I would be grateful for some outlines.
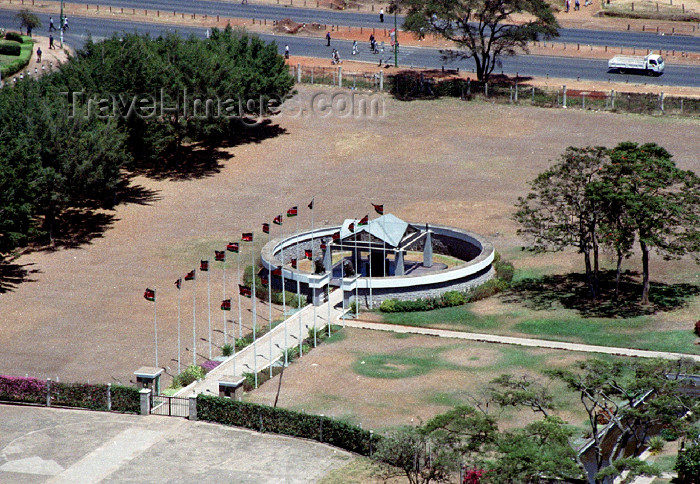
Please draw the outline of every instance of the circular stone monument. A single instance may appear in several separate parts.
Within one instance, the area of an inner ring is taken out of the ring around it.
[[[264,274],[271,272],[273,287],[281,288],[283,283],[287,290],[297,292],[297,281],[301,291],[313,304],[318,305],[325,301],[328,287],[339,287],[343,292],[346,305],[357,300],[361,306],[375,307],[386,299],[410,300],[439,295],[452,290],[462,291],[478,286],[496,275],[493,268],[494,252],[493,245],[477,235],[458,228],[405,222],[391,214],[386,214],[372,220],[346,219],[341,226],[326,227],[274,239],[264,246],[261,253]]]

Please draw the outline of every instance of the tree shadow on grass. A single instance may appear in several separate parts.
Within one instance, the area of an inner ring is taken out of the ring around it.
[[[267,139],[273,138],[286,133],[286,130],[267,119],[253,126],[248,126],[241,122],[233,126],[230,135],[224,139],[213,137],[205,141],[183,145],[164,156],[163,161],[157,164],[138,165],[134,167],[133,173],[143,175],[158,180],[169,180],[176,181],[209,177],[221,172],[223,165],[222,161],[233,157],[226,149],[237,146],[250,143],[260,143]]]
[[[513,283],[511,287],[501,295],[501,299],[506,302],[521,304],[528,308],[536,310],[544,310],[562,307],[576,311],[583,317],[628,318],[652,314],[662,311],[670,311],[684,307],[692,296],[700,295],[700,286],[685,283],[669,284],[658,282],[650,282],[650,305],[640,305],[642,286],[638,273],[630,271],[623,273],[620,283],[620,293],[618,299],[614,301],[615,279],[615,270],[600,272],[600,297],[596,300],[591,299],[585,273],[571,273],[563,275],[547,275],[539,278],[527,279]]]
[[[133,184],[132,179],[136,176],[133,174],[123,175],[115,194],[114,205],[123,204],[128,204],[149,205],[161,199],[158,195],[159,191],[150,189],[138,184]]]
[[[40,269],[28,269],[35,264],[34,263],[24,264],[18,264],[11,262],[0,260],[0,294],[12,291],[21,283],[35,281],[29,276],[32,274],[40,273]]]
[[[53,235],[53,239],[50,244],[40,247],[39,250],[48,251],[52,251],[62,248],[76,248],[82,245],[90,243],[93,239],[103,237],[104,232],[117,220],[115,214],[96,210],[89,208],[70,208],[65,210],[57,217]]]

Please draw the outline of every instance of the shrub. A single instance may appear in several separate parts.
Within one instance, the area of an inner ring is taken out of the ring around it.
[[[210,421],[247,428],[262,432],[269,432],[316,440],[330,444],[363,455],[369,455],[371,446],[375,447],[380,437],[353,425],[326,417],[301,413],[284,409],[250,403],[240,402],[225,398],[205,395],[200,394],[197,398],[197,415],[199,420]]]
[[[697,478],[700,474],[700,444],[695,444],[678,453],[678,455],[674,469],[678,472],[678,482],[682,484],[690,484],[697,483]]]
[[[700,336],[700,320],[699,320],[695,323],[694,332],[697,336]]]
[[[383,301],[382,301],[379,308],[380,311],[389,313],[396,312],[396,305],[397,301],[394,299],[387,299]]]
[[[201,366],[207,374],[209,372],[215,368],[221,363],[220,361],[212,360],[206,360]]]
[[[494,265],[496,273],[497,278],[509,284],[513,280],[514,272],[514,267],[512,263],[508,262],[500,262]]]
[[[494,278],[475,288],[468,293],[468,302],[473,302],[490,297],[501,292],[507,288],[508,284],[504,281],[498,278]]]
[[[222,356],[227,357],[231,356],[233,354],[233,350],[234,348],[232,344],[228,343],[222,347]]]
[[[353,301],[350,305],[349,309],[351,313],[356,315],[359,314],[359,304],[355,301]]]
[[[650,452],[655,455],[659,453],[663,450],[665,444],[665,440],[659,436],[654,436],[648,440],[647,444]]]
[[[107,389],[106,385],[95,385],[79,383],[66,383],[52,382],[50,386],[51,399],[52,404],[62,406],[84,408],[95,410],[107,410]]]
[[[205,369],[198,365],[190,365],[181,373],[174,377],[172,385],[174,387],[184,387],[199,379],[203,379],[205,376]]]
[[[111,389],[112,391],[111,400],[112,406],[112,410],[116,412],[140,414],[140,396],[138,388],[134,387],[119,385],[112,385]]]
[[[22,43],[23,43],[23,39],[22,35],[16,32],[7,32],[5,35],[5,39],[11,41]]]
[[[0,400],[30,403],[46,403],[46,381],[30,377],[17,377],[0,375]]]
[[[457,291],[449,291],[441,295],[441,298],[443,307],[449,307],[458,306],[462,305],[466,303],[466,297],[464,293]]]
[[[0,55],[19,56],[21,52],[21,48],[20,44],[12,41],[0,41]]]

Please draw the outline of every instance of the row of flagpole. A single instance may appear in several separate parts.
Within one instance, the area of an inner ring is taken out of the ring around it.
[[[225,251],[215,250],[215,260],[223,263],[223,299],[220,307],[223,312],[224,344],[227,345],[227,322],[226,311],[231,311],[232,299],[226,297],[226,252],[237,253],[239,339],[243,338],[242,323],[241,295],[252,298],[253,323],[252,327],[253,337],[255,386],[257,389],[257,336],[255,251],[251,246],[252,278],[252,289],[240,283],[240,246],[238,242],[229,242]],[[272,332],[272,304],[271,275],[281,275],[284,322],[285,326],[284,349],[285,367],[288,363],[286,295],[283,268],[285,264],[284,253],[281,253],[281,267],[272,271],[268,266],[268,279],[269,332]],[[202,259],[200,263],[200,272],[207,272],[208,327],[209,359],[212,359],[212,344],[210,274],[209,259]],[[193,344],[192,348],[193,360],[192,364],[196,366],[196,278],[196,268],[184,275],[184,281],[193,281]],[[177,329],[178,341],[178,373],[181,373],[181,294],[183,278],[179,277],[174,283],[178,291]],[[155,366],[159,368],[158,351],[158,331],[157,324],[156,291],[155,287],[145,289],[144,298],[154,303],[155,362]],[[299,318],[299,355],[302,356],[302,346],[304,338],[302,330],[300,281],[297,277],[297,298]],[[312,236],[312,249],[305,251],[305,256],[313,261],[314,251],[313,237],[314,223],[313,211],[314,207],[314,197],[308,205],[311,212]],[[290,261],[293,269],[297,269],[299,257],[299,223],[297,218],[296,227],[296,258]],[[342,245],[342,238],[338,232],[331,239],[339,239],[341,255],[341,280],[344,280],[344,261]],[[235,375],[235,350],[236,345],[234,321],[232,319],[232,343]],[[253,242],[253,232],[244,232],[241,237],[242,242]],[[298,206],[292,206],[286,213],[287,217],[296,217],[298,213]],[[370,300],[372,300],[371,287],[371,237],[369,252]],[[272,341],[270,337],[269,357],[270,375],[272,377]],[[383,215],[385,206],[371,203],[378,214]],[[263,233],[268,233],[268,244],[270,241],[270,223],[263,223]],[[330,335],[330,283],[327,289],[329,306],[328,313],[329,337]],[[369,221],[369,214],[358,221],[358,226],[367,225]],[[316,309],[314,304],[314,348],[316,345]],[[272,220],[275,225],[282,225],[282,214]],[[358,268],[356,255],[356,279],[356,298],[358,305],[357,286]],[[349,223],[349,232],[355,232],[353,223]],[[343,297],[343,320],[345,311],[345,301]],[[383,248],[383,259],[385,259],[385,248]]]

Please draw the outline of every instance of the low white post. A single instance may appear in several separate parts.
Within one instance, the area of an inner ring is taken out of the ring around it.
[[[151,410],[150,405],[150,400],[151,390],[146,388],[140,390],[140,415],[149,415]]]
[[[189,415],[188,419],[192,421],[196,421],[197,419],[197,396],[195,395],[190,395],[189,398]]]

